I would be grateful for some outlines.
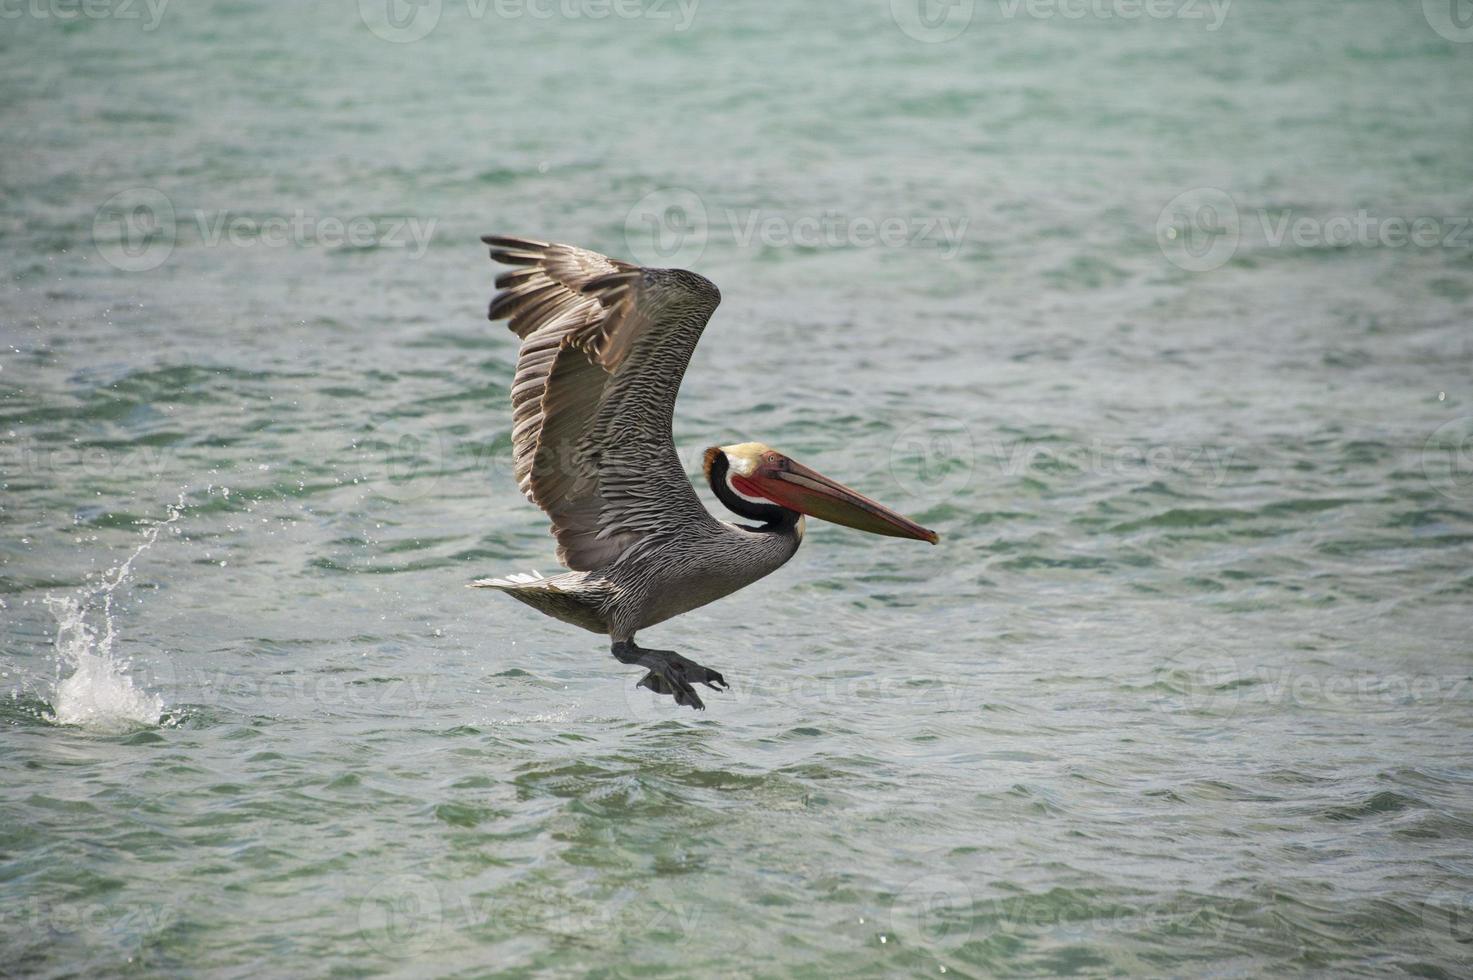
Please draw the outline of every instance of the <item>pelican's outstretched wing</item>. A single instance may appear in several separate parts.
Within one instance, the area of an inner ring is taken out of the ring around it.
[[[521,344],[512,390],[515,471],[520,489],[550,516],[561,562],[572,570],[593,570],[608,563],[642,537],[711,518],[696,495],[675,451],[672,433],[673,404],[694,348],[721,295],[706,278],[683,270],[643,268],[576,247],[500,236],[485,236],[494,260],[516,267],[498,276],[488,318],[508,319]]]

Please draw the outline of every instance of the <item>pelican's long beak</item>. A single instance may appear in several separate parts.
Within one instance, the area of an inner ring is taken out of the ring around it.
[[[923,527],[907,518],[787,457],[772,453],[777,459],[759,466],[748,476],[732,473],[732,484],[740,491],[751,496],[764,497],[786,508],[820,519],[876,534],[924,540],[936,545],[940,539],[937,533]]]

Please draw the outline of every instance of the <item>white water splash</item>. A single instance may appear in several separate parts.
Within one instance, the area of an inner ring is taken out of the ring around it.
[[[162,697],[136,686],[127,672],[131,662],[115,657],[116,628],[113,613],[113,594],[130,576],[133,562],[153,545],[162,529],[180,518],[180,507],[170,506],[168,518],[150,525],[141,544],[126,561],[105,573],[101,584],[71,597],[48,597],[44,600],[57,622],[55,645],[59,673],[69,667],[72,672],[56,684],[52,700],[53,711],[46,719],[56,724],[82,727],[92,731],[112,733],[159,725],[165,711]],[[87,621],[93,612],[101,616],[101,630]]]

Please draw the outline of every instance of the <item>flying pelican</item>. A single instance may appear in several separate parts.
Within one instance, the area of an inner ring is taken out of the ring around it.
[[[723,675],[673,652],[636,646],[635,632],[737,591],[784,565],[802,542],[806,515],[874,533],[937,542],[937,534],[758,442],[712,447],[704,453],[704,474],[717,500],[751,525],[718,521],[701,504],[675,450],[671,426],[676,395],[694,349],[721,296],[714,284],[692,271],[641,267],[577,247],[501,236],[484,236],[492,259],[514,267],[498,276],[488,319],[506,319],[521,343],[512,387],[514,470],[520,491],[549,515],[557,542],[557,559],[570,571],[545,578],[537,572],[475,581],[472,586],[498,589],[550,616],[612,638],[613,657],[649,671],[638,684],[696,709],[705,709],[692,684],[725,690]]]

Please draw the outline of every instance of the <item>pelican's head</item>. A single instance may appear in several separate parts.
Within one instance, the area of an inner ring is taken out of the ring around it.
[[[707,449],[703,466],[713,492],[724,505],[739,515],[768,523],[780,522],[785,515],[802,514],[881,535],[904,537],[938,543],[939,535],[760,443],[751,442]]]

